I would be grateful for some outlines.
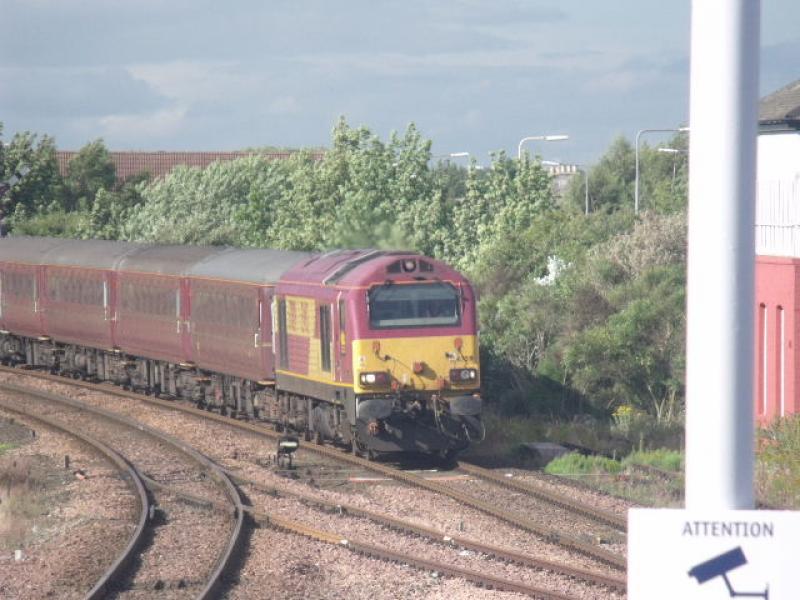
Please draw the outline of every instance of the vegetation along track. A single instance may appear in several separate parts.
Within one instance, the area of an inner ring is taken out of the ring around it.
[[[572,550],[584,554],[624,572],[627,563],[624,557],[576,538],[568,534],[538,524],[522,516],[505,510],[474,496],[456,490],[451,487],[387,465],[360,458],[343,452],[333,447],[299,442],[302,448],[325,456],[333,460],[347,462],[420,488],[450,497],[461,503]],[[177,402],[154,398],[126,391],[107,384],[97,384],[75,381],[34,371],[25,371],[24,374],[64,383],[86,387],[115,395],[143,401],[163,407],[184,412],[205,419],[209,419],[277,441],[282,435],[274,432],[259,424],[236,420]],[[20,374],[19,369],[0,367],[0,370]]]
[[[136,469],[122,456],[114,450],[95,438],[72,427],[41,415],[37,415],[18,406],[0,401],[0,409],[20,415],[27,420],[38,422],[51,429],[56,430],[87,444],[113,464],[128,483],[139,504],[139,517],[135,528],[127,545],[89,592],[85,595],[85,600],[95,600],[103,597],[112,589],[119,587],[143,543],[151,506],[143,481]]]
[[[145,436],[159,443],[154,447],[165,446],[175,454],[183,455],[192,463],[200,467],[203,480],[208,474],[223,491],[223,495],[228,499],[223,512],[231,515],[233,521],[227,541],[217,556],[203,581],[195,582],[200,589],[193,597],[203,599],[214,597],[218,594],[223,578],[233,562],[236,551],[241,549],[244,525],[244,509],[237,489],[220,467],[198,452],[178,439],[111,412],[97,408],[54,394],[6,383],[0,383],[0,390],[38,400],[48,405],[65,408],[102,419],[139,436]],[[194,505],[219,507],[220,503],[213,497],[193,495],[159,484],[151,478],[145,478],[151,490],[166,491],[164,502],[169,503],[168,495],[190,499]],[[187,554],[183,558],[195,558],[196,547],[181,549]],[[187,560],[185,564],[180,565],[176,572],[181,573],[188,564],[193,564],[192,560]],[[185,589],[190,586],[183,580],[178,587]],[[177,519],[174,525],[185,524],[185,520]],[[204,531],[208,523],[203,523],[200,527],[200,531]],[[160,457],[160,462],[164,462],[164,458]]]

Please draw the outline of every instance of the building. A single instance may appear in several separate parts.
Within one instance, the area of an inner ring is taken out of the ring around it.
[[[759,422],[764,423],[778,417],[800,412],[800,319],[798,313],[800,309],[800,79],[763,98],[759,108],[759,123],[756,210],[756,267],[755,271],[756,313],[755,415]]]
[[[177,166],[182,165],[204,168],[216,162],[233,160],[257,154],[262,156],[267,160],[282,160],[290,157],[293,152],[264,152],[250,151],[216,152],[128,151],[114,151],[109,153],[111,159],[115,166],[117,182],[121,182],[133,175],[145,172],[149,173],[153,179],[157,179],[164,176]],[[66,176],[69,162],[77,155],[79,151],[57,151],[56,156],[61,176]],[[317,160],[321,160],[323,152],[314,152],[313,157]]]

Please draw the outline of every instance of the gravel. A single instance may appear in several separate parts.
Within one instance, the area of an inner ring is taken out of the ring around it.
[[[21,599],[46,597],[63,598],[83,598],[123,549],[132,535],[138,515],[138,505],[136,499],[114,469],[108,463],[68,436],[38,427],[36,439],[8,452],[0,460],[0,474],[9,477],[16,470],[24,468],[36,483],[25,497],[26,506],[15,512],[13,524],[8,528],[7,513],[12,503],[6,495],[0,508],[0,597]],[[64,469],[64,455],[70,456],[70,470]],[[15,560],[15,550],[22,550],[22,560]],[[82,474],[82,479],[75,476],[76,472]]]
[[[516,550],[540,558],[605,573],[619,573],[597,561],[568,550],[437,494],[391,482],[339,486],[335,489],[315,489],[302,482],[290,480],[256,464],[274,451],[273,442],[184,415],[97,392],[26,379],[24,384],[49,389],[124,414],[184,440],[214,460],[250,479],[332,501],[352,504],[453,534]],[[357,555],[345,549],[270,529],[255,529],[238,582],[229,591],[229,597],[338,598],[514,598],[518,595],[482,589],[466,581],[439,577],[415,569]],[[513,566],[485,557],[390,530],[363,519],[333,515],[309,508],[293,500],[266,497],[248,489],[247,493],[260,509],[279,513],[318,528],[471,569],[485,571],[582,598],[621,598],[625,596],[548,572]],[[568,489],[571,497],[620,513],[626,509],[619,501],[588,490]],[[557,528],[573,532],[572,517],[566,517],[562,509],[542,507],[539,518]],[[481,482],[457,484],[470,487],[472,492],[498,500],[502,497]],[[302,468],[307,458],[299,451],[294,462]],[[625,546],[605,544],[605,548],[622,553]],[[0,379],[17,377],[0,373]]]

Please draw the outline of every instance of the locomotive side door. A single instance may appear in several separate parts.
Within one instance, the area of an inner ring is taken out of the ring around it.
[[[189,277],[180,277],[179,284],[176,294],[176,331],[179,335],[182,354],[186,363],[193,363],[197,359],[192,341],[190,316],[191,314],[191,289]]]
[[[341,382],[349,382],[352,378],[351,366],[348,360],[348,351],[349,337],[347,331],[347,300],[341,291],[337,296],[334,324],[334,344],[335,380]]]
[[[258,359],[263,379],[274,379],[275,375],[275,357],[273,345],[273,338],[272,307],[274,295],[274,287],[263,287],[259,288],[258,313],[258,321],[257,328],[254,338],[254,342],[258,348]]]

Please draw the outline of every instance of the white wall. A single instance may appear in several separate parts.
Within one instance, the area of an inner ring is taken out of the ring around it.
[[[774,134],[760,134],[758,139],[757,189],[756,210],[756,253],[760,255],[800,257],[800,132],[794,131]]]

